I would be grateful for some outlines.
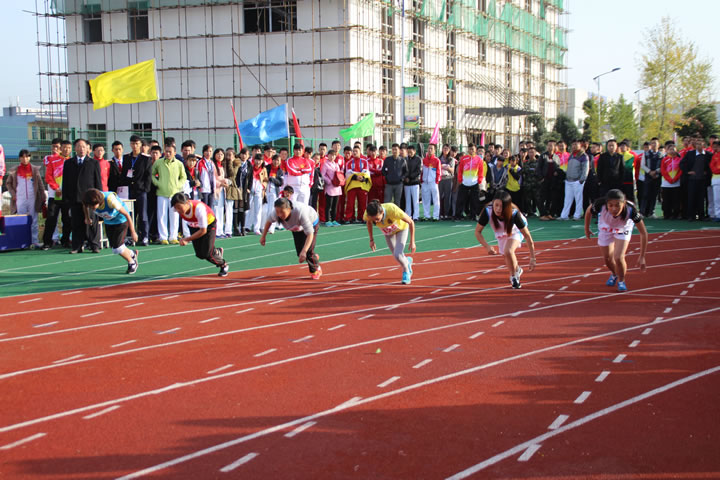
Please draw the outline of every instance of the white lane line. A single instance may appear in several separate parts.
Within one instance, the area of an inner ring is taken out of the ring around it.
[[[714,374],[720,371],[720,365],[716,367],[702,371],[636,396],[578,419],[554,431],[545,433],[495,455],[487,459],[449,477],[445,480],[460,480],[468,477],[484,469],[496,464],[521,452],[534,444],[539,444],[566,432],[572,430],[622,409],[682,385],[703,377]]]
[[[180,327],[177,327],[167,330],[156,332],[158,335],[162,335],[175,332],[180,330],[182,328]]]
[[[555,295],[553,294],[549,294],[543,298],[547,299],[551,298]]]
[[[449,286],[453,287],[451,286],[456,286],[461,284],[461,282],[459,281],[455,282],[454,282],[449,285]]]
[[[1,334],[0,332],[0,336],[8,335],[7,334],[7,332],[2,332]]]
[[[95,312],[81,315],[81,318],[85,318],[94,316],[99,315],[105,312],[103,311],[97,311],[99,312]]]
[[[563,291],[567,289],[569,287],[567,286],[563,286],[559,288],[559,291]]]
[[[272,348],[267,350],[253,355],[255,357],[260,357],[274,352],[278,350],[276,348]]]
[[[265,276],[257,276],[259,277],[255,277],[250,280],[253,281],[259,280],[265,278]]]
[[[368,319],[374,316],[374,314],[369,314],[359,318],[358,320],[363,320]]]
[[[458,344],[454,344],[444,349],[443,352],[447,353],[452,351],[461,346]]]
[[[285,299],[279,299],[272,302],[269,302],[268,305],[273,305],[285,302]]]
[[[443,255],[439,255],[438,258],[443,258],[447,255],[445,254],[441,254]]]
[[[690,284],[689,284],[687,288],[689,289],[694,288],[695,284],[696,283],[692,283]]]
[[[483,331],[479,331],[469,337],[470,339],[474,339],[484,334],[484,332]]]
[[[399,305],[395,304],[397,305],[391,305],[385,308],[385,310],[390,311],[388,310],[393,310],[399,307]]]
[[[161,300],[167,300],[176,298],[180,296],[179,294],[175,294],[177,295],[172,295],[165,297],[161,298]]]
[[[684,296],[687,295],[688,291],[687,290],[683,290],[680,294],[680,296]]]
[[[680,301],[680,299],[679,298],[675,298],[672,303],[674,304],[678,304]]]
[[[228,364],[223,366],[207,372],[207,374],[213,374],[227,369],[232,367],[234,365],[232,364]]]
[[[287,273],[290,271],[288,270],[282,270],[284,271],[277,272],[277,274],[282,274]]]
[[[48,327],[54,325],[58,323],[58,321],[52,321],[54,322],[50,322],[43,324],[41,324],[33,325],[34,328],[41,328]]]
[[[137,342],[137,340],[130,340],[117,344],[112,345],[111,348],[115,348],[130,344]]]
[[[713,268],[709,266],[704,269],[707,271],[708,271],[712,269]]]
[[[604,381],[611,372],[609,371],[602,371],[594,381],[600,383]]]
[[[540,305],[541,302],[535,302],[530,305],[529,304],[529,308],[533,308],[539,305]]]
[[[115,410],[121,407],[120,405],[115,405],[102,410],[82,417],[84,419],[88,420],[105,414]]]
[[[662,321],[665,318],[663,317],[656,317],[653,323],[657,323]]]
[[[144,302],[138,302],[140,303],[135,303],[130,305],[126,305],[125,308],[131,308],[139,306],[144,305]]]
[[[430,295],[435,294],[440,292],[444,289],[439,288],[434,290],[430,293],[432,294]]]
[[[246,308],[246,309],[235,312],[236,314],[240,314],[248,312],[254,310],[254,308],[252,307],[250,308]]]
[[[369,277],[374,277],[380,275],[380,273],[376,272],[376,273],[371,274],[367,277],[371,278]]]
[[[523,454],[518,458],[518,462],[525,462],[529,461],[534,454],[541,448],[541,444],[534,444],[527,448]]]
[[[199,321],[200,325],[201,324],[212,322],[216,320],[220,319],[220,317],[213,317],[211,318]]]
[[[329,331],[333,331],[342,328],[346,326],[345,324],[340,324],[335,326],[327,329]]]
[[[30,436],[12,443],[0,447],[0,450],[8,450],[20,445],[27,443],[42,437],[46,435],[46,433],[37,433],[37,434]]]
[[[81,358],[85,356],[85,354],[79,354],[67,358],[51,362],[54,364],[57,364],[66,362],[71,361],[76,359]]]
[[[665,313],[666,314],[671,312],[672,311],[672,307],[669,307],[665,308],[665,309],[663,313]]]
[[[592,271],[597,272],[598,272],[602,270],[602,267],[597,267],[599,268],[596,268]]]
[[[451,254],[456,254],[461,250],[454,250],[456,251],[452,251]]]
[[[346,282],[349,283],[353,283],[359,280],[359,278],[356,278],[352,279]]]
[[[291,438],[295,436],[305,430],[317,424],[318,423],[314,421],[310,421],[308,422],[303,424],[299,426],[293,430],[283,435],[287,438]]]
[[[39,301],[43,298],[40,297],[35,298],[21,301],[20,301],[17,303],[22,304],[29,303]]]
[[[560,427],[569,417],[568,415],[560,414],[548,427],[549,430],[554,430]]]
[[[322,290],[326,291],[332,289],[336,287],[336,285],[331,285],[329,286],[322,289]]]
[[[224,473],[229,472],[250,461],[260,454],[252,452],[248,454],[232,463],[219,470]]]
[[[614,363],[620,363],[625,359],[627,355],[625,354],[618,354],[616,358],[611,362]]]
[[[578,279],[576,279],[572,281],[571,284],[576,284],[580,282],[580,280]]]
[[[307,335],[307,336],[291,341],[294,343],[298,343],[306,341],[311,339],[315,336],[313,335]]]
[[[634,348],[638,346],[640,344],[640,340],[635,340],[627,347],[632,348]]]
[[[426,359],[422,361],[413,366],[414,369],[418,369],[432,362],[432,359]]]
[[[395,271],[399,269],[399,267],[393,267],[395,268],[390,268],[389,271]]]
[[[646,328],[640,333],[643,335],[648,335],[652,332],[652,328]]]
[[[503,324],[505,322],[501,320],[495,323],[490,327],[493,327],[494,328],[499,326]]]
[[[415,302],[422,299],[423,298],[425,297],[421,296],[418,296],[420,297],[416,297],[410,300],[409,302]]]
[[[475,279],[478,276],[474,275],[467,278],[468,281]]]
[[[61,296],[64,296],[77,294],[82,292],[82,290],[76,290],[78,291],[73,291],[69,292],[61,293]]]
[[[591,391],[584,391],[574,400],[573,404],[580,404],[584,403],[591,394]]]
[[[377,387],[382,388],[383,388],[400,379],[402,377],[398,376],[393,376],[387,380],[377,385]]]

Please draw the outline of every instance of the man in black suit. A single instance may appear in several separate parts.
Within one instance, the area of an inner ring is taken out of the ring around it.
[[[697,137],[694,141],[695,150],[687,152],[681,161],[680,168],[687,185],[687,210],[688,220],[693,221],[697,219],[704,220],[704,208],[706,189],[711,173],[709,167],[711,156],[706,153],[704,149],[704,139]]]
[[[93,216],[92,224],[86,226],[84,213],[81,199],[85,192],[91,188],[102,190],[102,186],[99,162],[89,155],[90,146],[87,140],[81,138],[74,141],[75,157],[70,158],[64,162],[63,171],[63,199],[70,204],[72,232],[72,241],[71,254],[83,252],[83,246],[86,240],[94,253],[99,253],[101,248],[100,241],[100,233],[97,216]]]
[[[149,243],[148,235],[149,231],[147,205],[147,199],[151,184],[151,171],[152,163],[150,157],[142,153],[143,141],[140,137],[133,135],[130,139],[131,153],[124,155],[122,169],[120,177],[120,185],[129,187],[129,198],[135,200],[135,210],[137,230],[138,236],[143,246],[147,246]]]

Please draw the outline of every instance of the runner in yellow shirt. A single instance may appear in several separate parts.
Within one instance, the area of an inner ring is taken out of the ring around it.
[[[401,209],[393,203],[381,203],[377,200],[372,200],[368,205],[363,218],[367,226],[370,242],[370,247],[373,252],[377,249],[373,237],[373,224],[377,225],[384,234],[388,246],[403,270],[402,279],[402,284],[410,284],[412,273],[412,258],[405,256],[404,252],[409,232],[410,240],[410,252],[414,254],[416,250],[415,239],[415,226],[413,220]]]

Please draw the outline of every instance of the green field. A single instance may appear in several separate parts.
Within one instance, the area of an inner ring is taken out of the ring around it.
[[[216,273],[217,268],[196,258],[191,246],[171,246],[140,247],[140,268],[134,276],[125,275],[125,262],[106,248],[99,255],[87,252],[77,255],[69,255],[66,249],[13,251],[0,253],[0,297],[42,292],[124,284],[166,278],[173,278]],[[290,232],[279,231],[269,237],[265,247],[259,246],[259,237],[254,235],[217,241],[217,245],[225,249],[225,257],[233,271],[297,264],[297,260]],[[362,258],[390,254],[378,229],[374,233],[378,249],[375,253],[370,253],[366,228],[362,225],[348,225],[334,228],[321,227],[316,250],[324,263],[330,260],[356,258],[360,263]],[[417,224],[416,244],[419,252],[478,246],[473,233],[474,223],[467,222],[421,222]],[[583,236],[582,222],[546,222],[530,219],[530,229],[535,241],[570,239]],[[714,224],[679,221],[646,220],[650,233],[708,228],[713,228]],[[492,232],[487,228],[484,233],[488,239],[492,240]],[[325,271],[331,271],[333,266],[326,266]]]

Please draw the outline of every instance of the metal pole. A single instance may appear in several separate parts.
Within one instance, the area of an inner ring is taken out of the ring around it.
[[[405,128],[404,124],[405,116],[405,92],[404,88],[406,55],[405,48],[405,0],[400,0],[401,6],[401,79],[400,83],[401,87],[401,137],[400,142],[404,141]]]

